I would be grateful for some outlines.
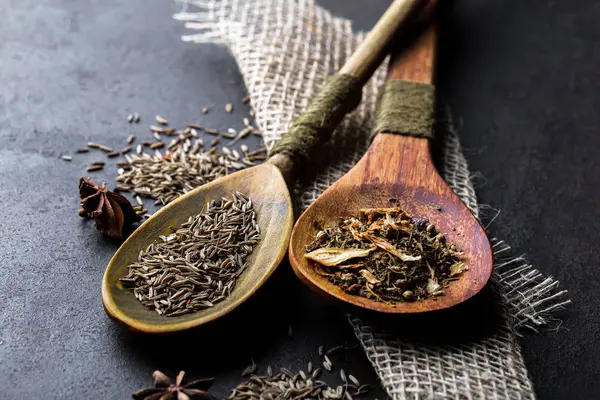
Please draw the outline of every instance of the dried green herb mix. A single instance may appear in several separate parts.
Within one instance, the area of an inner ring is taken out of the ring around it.
[[[335,227],[319,230],[314,241],[307,246],[305,257],[314,262],[317,272],[348,293],[365,297],[377,301],[390,303],[421,300],[442,294],[451,281],[458,279],[460,274],[467,270],[467,265],[459,258],[462,254],[454,245],[446,243],[444,235],[425,219],[414,218],[398,208],[360,209],[359,218],[350,218],[342,221]]]

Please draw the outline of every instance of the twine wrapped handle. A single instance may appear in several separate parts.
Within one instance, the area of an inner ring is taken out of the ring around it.
[[[338,74],[329,78],[319,92],[312,98],[307,110],[292,123],[288,131],[271,151],[269,161],[278,167],[289,183],[295,168],[309,163],[311,154],[330,138],[333,131],[347,113],[355,109],[361,101],[362,88],[385,57],[387,52],[387,47],[401,27],[415,16],[428,4],[429,0],[395,0],[386,11],[365,39],[340,70]]]
[[[291,158],[294,164],[308,163],[312,151],[318,148],[329,139],[333,131],[345,116],[359,105],[362,95],[362,83],[356,78],[347,74],[338,74],[330,77],[311,102],[307,110],[292,123],[288,131],[272,149],[271,155],[283,154]]]
[[[371,135],[371,140],[379,133],[397,134],[422,138],[433,139],[433,131],[435,116],[435,86],[426,83],[396,80],[388,80],[379,90],[375,118]]]

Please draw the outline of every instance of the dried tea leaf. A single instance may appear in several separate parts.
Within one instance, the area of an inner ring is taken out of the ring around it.
[[[320,248],[304,255],[305,257],[311,260],[326,266],[333,266],[353,258],[365,257],[369,255],[372,251],[376,249],[376,246],[372,246],[366,249],[352,249],[330,248]]]
[[[420,301],[430,297],[440,295],[467,267],[460,257],[464,255],[452,244],[447,243],[443,234],[424,216],[414,218],[400,209],[396,208],[369,208],[361,209],[359,219],[351,217],[340,221],[336,226],[328,227],[316,226],[319,233],[314,241],[306,246],[306,253],[320,249],[354,249],[374,244],[377,248],[366,257],[330,266],[324,264],[316,266],[318,273],[347,293],[366,297],[373,300],[392,304],[403,301]],[[392,205],[398,201],[389,201]]]
[[[368,283],[375,285],[378,285],[382,282],[374,276],[371,272],[365,269],[363,269],[358,272],[367,280]]]
[[[429,294],[433,296],[433,295],[437,295],[442,293],[441,286],[437,281],[437,280],[430,278],[427,283],[426,289],[428,293]]]
[[[451,277],[462,274],[464,272],[468,270],[468,265],[464,262],[460,261],[450,266],[450,274],[449,276]]]
[[[390,213],[387,213],[385,218],[385,224],[393,229],[400,231],[406,232],[407,233],[411,233],[413,230],[413,225],[410,221],[406,220],[402,220],[398,222],[395,221]]]
[[[407,262],[420,260],[423,257],[419,256],[412,256],[405,253],[398,249],[393,245],[386,240],[373,234],[369,232],[362,233],[362,237],[370,241],[378,247],[397,257],[403,261]]]
[[[354,264],[341,264],[330,266],[337,269],[353,269],[364,268],[365,265],[362,263],[356,263]]]

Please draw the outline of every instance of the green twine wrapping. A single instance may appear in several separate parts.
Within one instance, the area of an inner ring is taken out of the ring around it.
[[[377,109],[371,136],[371,140],[379,133],[388,133],[432,139],[435,117],[435,86],[428,84],[408,81],[390,80],[381,87],[378,96]]]
[[[308,163],[313,150],[318,148],[329,139],[333,131],[341,121],[345,115],[355,109],[361,101],[362,93],[362,84],[355,78],[349,75],[339,74],[330,77],[318,93],[312,98],[306,111],[299,116],[291,125],[288,131],[272,149],[269,155],[282,154],[289,156],[296,165],[308,165],[299,163]]]

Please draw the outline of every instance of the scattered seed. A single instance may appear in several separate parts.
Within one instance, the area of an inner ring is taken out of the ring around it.
[[[252,364],[247,367],[246,368],[242,373],[241,376],[247,376],[252,374],[256,371],[257,367],[257,366],[253,359],[252,360],[251,358]]]
[[[156,142],[150,145],[151,150],[152,149],[156,149],[163,148],[165,145],[165,143],[161,141],[162,142]]]
[[[168,125],[168,120],[158,115],[156,115],[155,119],[158,124],[163,125]]]
[[[230,143],[229,141],[229,145],[233,145],[239,141],[242,138],[246,136],[247,136],[247,132],[248,128],[243,129],[245,130],[240,131],[240,132]]]
[[[124,148],[121,152],[122,154],[126,154],[130,152],[132,149],[132,147],[130,146],[128,146]]]
[[[135,198],[136,202],[140,205],[142,206],[144,205],[142,200],[139,195],[136,195]]]
[[[233,109],[233,105],[231,103],[227,103],[229,104],[226,104],[225,108],[226,112],[231,113]]]
[[[204,132],[211,135],[219,135],[219,131],[215,129],[204,128]]]
[[[319,356],[323,356],[324,355],[323,350],[324,350],[324,346],[322,344],[320,347],[319,345],[318,352]]]
[[[157,133],[163,133],[169,135],[174,133],[177,131],[173,128],[151,125],[149,127],[152,132]]]
[[[138,144],[136,148],[136,153],[139,155],[141,155],[143,151],[142,145],[140,144]]]
[[[107,154],[107,157],[112,158],[116,157],[120,155],[120,152],[116,151],[115,152],[111,152]]]
[[[133,122],[138,123],[139,123],[141,119],[140,114],[136,112],[136,113],[133,114]]]
[[[344,369],[340,369],[340,377],[342,381],[346,383],[347,381],[347,379]]]
[[[126,185],[118,185],[115,187],[115,191],[121,191],[123,192],[130,191],[131,187],[132,186]],[[134,207],[135,209],[135,206]]]
[[[90,164],[92,165],[96,165],[103,166],[105,165],[105,162],[103,161],[94,161]]]
[[[131,123],[134,121],[134,116],[133,114],[129,114],[127,118],[128,122]]]
[[[352,374],[348,375],[348,377],[353,384],[357,386],[360,386],[360,382],[352,375],[350,375]]]
[[[339,346],[335,346],[331,348],[326,351],[326,354],[330,355],[338,352],[346,348],[344,347],[346,346],[340,345]]]
[[[65,161],[72,161],[72,157],[67,155],[64,155],[60,157]]]
[[[322,363],[324,368],[328,371],[331,372],[332,369],[330,364],[325,361]]]
[[[76,150],[76,153],[85,153],[89,152],[89,148],[80,148]]]
[[[251,98],[250,95],[245,96],[242,100],[242,103],[245,104],[249,103]]]
[[[161,136],[156,132],[153,132],[153,136],[155,139],[160,141],[161,140],[162,140]]]
[[[207,107],[203,107],[205,108],[202,108],[202,112],[205,114],[208,113],[209,109]]]
[[[128,144],[132,144],[134,142],[135,138],[136,137],[132,134],[130,134],[127,138],[127,142]]]
[[[88,173],[89,172],[91,172],[101,170],[104,168],[102,165],[92,165],[87,168]]]

